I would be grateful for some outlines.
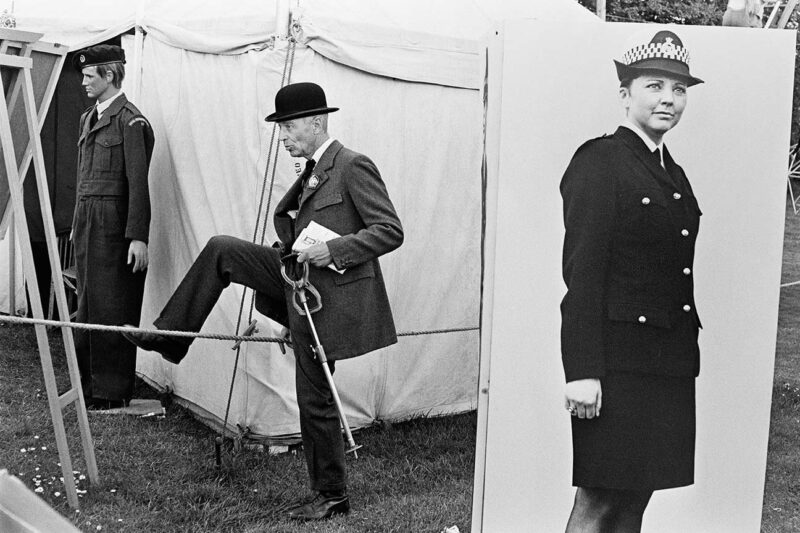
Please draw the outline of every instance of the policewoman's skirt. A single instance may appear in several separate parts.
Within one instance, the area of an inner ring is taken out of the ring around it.
[[[593,419],[572,419],[573,452],[573,485],[578,487],[647,491],[691,485],[694,481],[695,431],[695,379],[691,377],[675,377],[619,373],[601,378],[602,396],[601,416]]]

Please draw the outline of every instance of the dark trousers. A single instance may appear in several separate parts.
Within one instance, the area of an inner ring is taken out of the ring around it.
[[[210,239],[154,323],[160,329],[199,331],[216,303],[223,289],[231,283],[241,284],[257,291],[260,303],[271,302],[272,306],[284,306],[283,309],[273,309],[267,315],[285,316],[287,305],[285,283],[280,272],[280,259],[278,250],[228,236],[217,236]],[[330,389],[321,366],[315,358],[311,346],[314,340],[299,332],[292,332],[296,365],[296,388],[302,438],[312,490],[327,491],[345,490],[346,482],[344,446],[339,419]],[[330,361],[329,366],[333,374],[334,363]],[[319,339],[324,346],[325,339]]]
[[[124,217],[119,214],[126,204],[119,196],[82,196],[77,203],[73,240],[75,256],[77,291],[76,322],[108,325],[139,324],[143,298],[146,272],[132,273],[132,266],[126,263],[131,240],[124,238]],[[130,400],[135,390],[136,348],[119,333],[78,329],[74,333],[75,348],[84,396],[88,398],[116,401]]]

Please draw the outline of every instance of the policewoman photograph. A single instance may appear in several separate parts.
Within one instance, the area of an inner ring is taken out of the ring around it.
[[[620,61],[615,61],[624,120],[614,133],[590,140],[577,149],[561,181],[565,235],[563,250],[563,276],[568,290],[561,304],[562,319],[561,340],[563,365],[566,379],[565,406],[572,418],[573,485],[577,487],[574,504],[566,528],[567,532],[639,532],[652,491],[690,485],[694,483],[695,426],[695,379],[699,372],[698,332],[701,324],[695,307],[693,285],[693,259],[701,212],[687,177],[665,144],[665,135],[678,125],[687,104],[689,87],[703,82],[689,73],[689,53],[678,36],[670,31],[649,30],[647,36],[627,46]]]

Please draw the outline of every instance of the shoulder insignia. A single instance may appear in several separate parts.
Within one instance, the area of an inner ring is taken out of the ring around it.
[[[148,121],[142,116],[137,116],[130,120],[127,124],[128,127],[134,126],[135,124],[140,123],[144,126],[150,127],[150,125]]]

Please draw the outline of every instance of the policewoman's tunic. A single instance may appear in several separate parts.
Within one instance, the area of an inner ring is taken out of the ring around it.
[[[92,128],[89,122],[94,106],[83,113],[80,122],[77,201],[73,224],[73,238],[76,262],[78,301],[76,321],[81,322],[118,325],[125,323],[138,324],[141,310],[145,272],[132,273],[132,265],[126,263],[131,240],[148,241],[150,210],[148,183],[148,170],[154,142],[153,132],[148,122],[124,94],[117,97]],[[84,396],[110,400],[126,400],[132,397],[137,349],[117,333],[75,330],[75,339]]]
[[[602,388],[601,416],[593,419],[573,419],[573,484],[577,486],[638,490],[653,490],[693,484],[694,470],[695,412],[694,379],[699,373],[698,329],[700,325],[693,294],[693,264],[695,244],[701,212],[686,176],[665,149],[664,168],[637,134],[622,126],[613,135],[591,140],[577,150],[561,182],[566,233],[564,242],[563,275],[568,289],[562,303],[562,358],[567,381],[599,377]]]

